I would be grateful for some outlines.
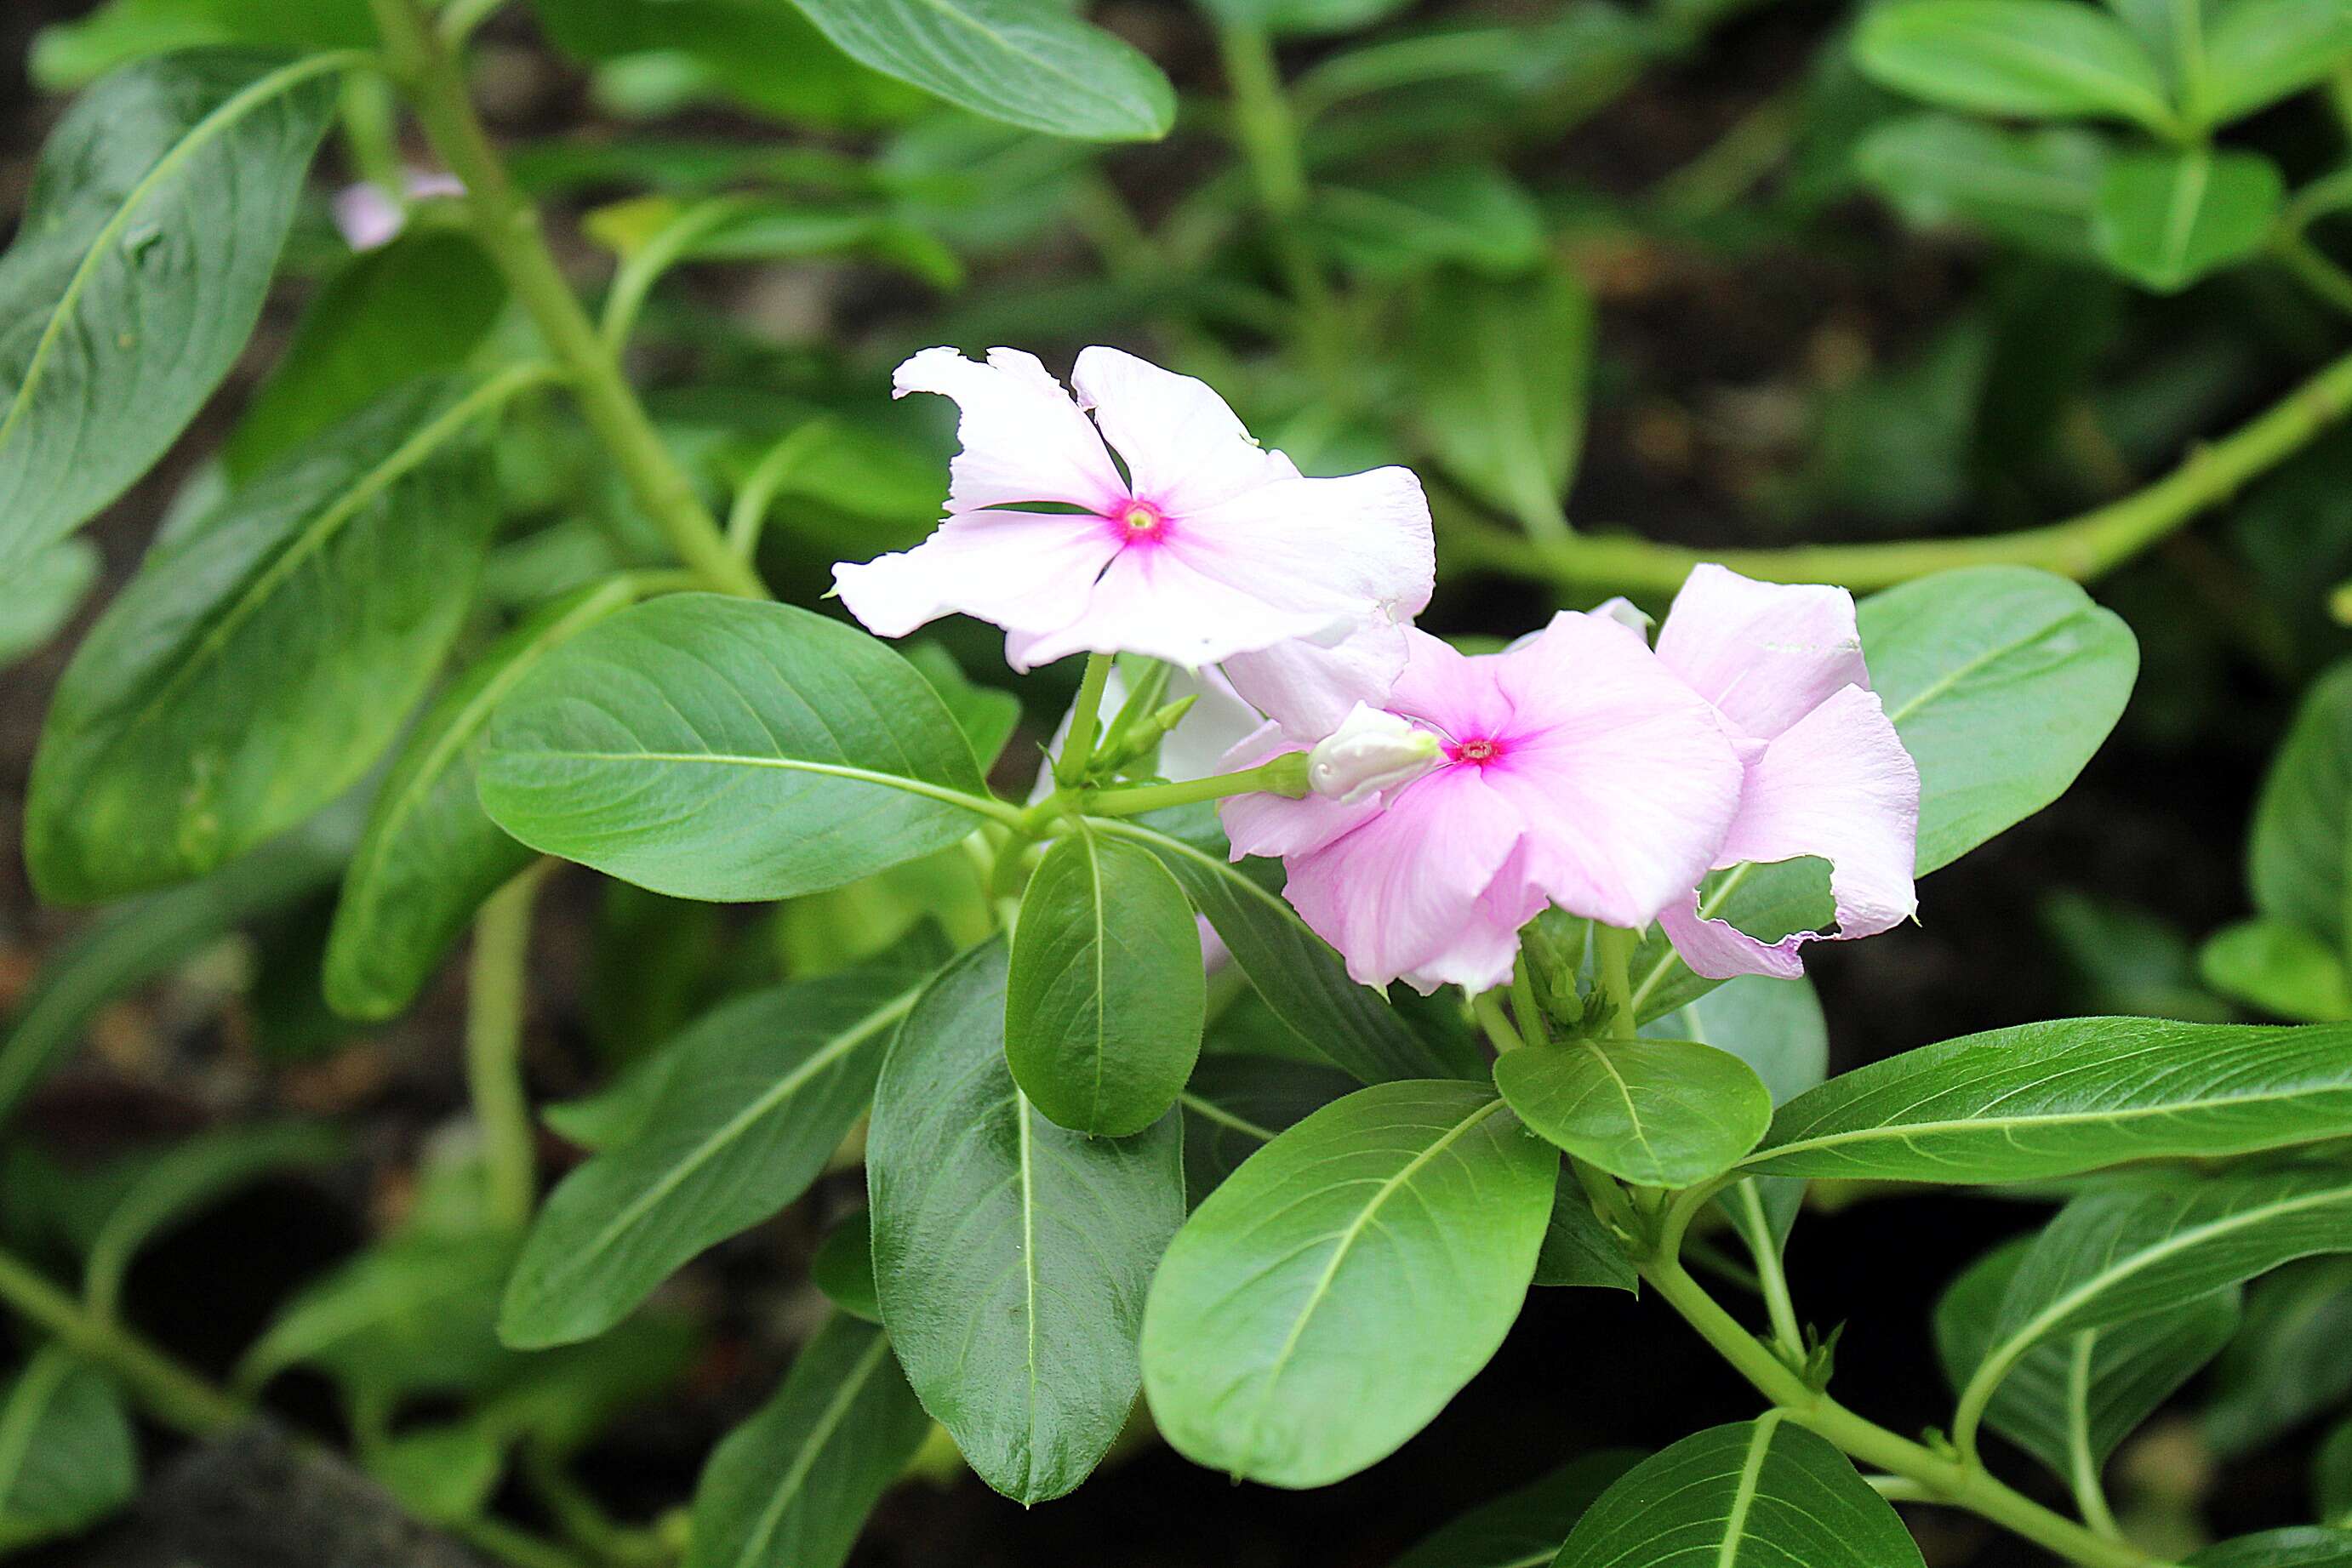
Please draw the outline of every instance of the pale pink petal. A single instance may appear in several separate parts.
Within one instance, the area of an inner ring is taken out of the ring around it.
[[[405,225],[405,214],[401,204],[373,182],[362,182],[343,188],[331,198],[330,205],[336,226],[348,246],[356,252],[381,247],[395,237]]]
[[[948,510],[952,513],[984,507],[1052,502],[1080,507],[1108,516],[1125,501],[1127,493],[1099,434],[1064,389],[1033,355],[1004,348],[991,349],[985,363],[971,361],[952,348],[932,348],[918,353],[898,367],[893,379],[894,397],[926,392],[949,396],[959,404],[961,450],[951,463]]]
[[[1231,658],[1222,665],[1234,691],[1296,740],[1310,743],[1333,732],[1359,703],[1384,707],[1408,657],[1406,625],[1383,608],[1333,646],[1299,639]]]
[[[1850,593],[1838,587],[1756,582],[1716,564],[1695,567],[1676,598],[1656,642],[1658,657],[1748,736],[1768,739],[1778,736],[1843,686],[1870,686]]]
[[[1452,968],[1466,927],[1482,912],[1482,900],[1519,840],[1523,824],[1511,801],[1488,788],[1474,768],[1453,768],[1421,779],[1360,826],[1320,850],[1290,859],[1286,895],[1307,924],[1343,955],[1351,978],[1378,987],[1412,973],[1429,978],[1432,966]],[[1491,955],[1483,955],[1477,967],[1484,973]]]
[[[1847,686],[1785,731],[1748,766],[1741,806],[1718,857],[1718,865],[1778,862],[1810,856],[1829,860],[1838,940],[1881,934],[1912,916],[1917,907],[1913,873],[1920,785],[1917,770],[1874,693]],[[1738,973],[1792,973],[1798,948],[1822,934],[1796,933],[1771,946],[1758,942],[1719,920],[1698,921],[1694,911],[1680,912],[1665,929],[1694,971],[1716,979]]]
[[[1199,572],[1167,545],[1120,549],[1084,597],[1084,610],[1073,615],[1065,608],[1059,626],[1024,630],[1007,640],[1008,664],[1021,671],[1081,652],[1127,652],[1160,658],[1187,669],[1196,669],[1292,639],[1315,635],[1328,627],[1333,611],[1312,601],[1313,594],[1255,592]]]
[[[1456,740],[1496,734],[1512,721],[1512,705],[1497,687],[1488,666],[1430,634],[1411,627],[1405,632],[1409,653],[1408,662],[1392,688],[1388,706],[1391,710],[1423,721]]]
[[[1265,792],[1253,792],[1222,798],[1217,808],[1231,846],[1231,857],[1237,861],[1247,855],[1286,858],[1320,849],[1381,812],[1383,804],[1378,798],[1349,804],[1315,794],[1296,799]],[[1216,771],[1232,771],[1257,766],[1279,755],[1308,749],[1284,737],[1278,726],[1269,722],[1226,754]]]
[[[1418,479],[1406,468],[1390,467],[1342,477],[1279,479],[1253,486],[1214,505],[1181,512],[1171,524],[1167,547],[1202,571],[1235,586],[1293,603],[1330,605],[1335,632],[1342,633],[1379,612],[1391,621],[1409,620],[1425,608],[1434,586],[1434,550],[1429,510]]]
[[[1494,789],[1514,800],[1529,824],[1528,876],[1569,912],[1637,930],[1691,889],[1709,868],[1739,805],[1742,768],[1711,709],[1615,622],[1564,613],[1532,645],[1495,658],[1493,680],[1512,707],[1498,756],[1483,769]]]
[[[1185,514],[1212,506],[1268,481],[1297,476],[1288,460],[1259,447],[1223,400],[1202,382],[1164,369],[1113,348],[1093,347],[1080,351],[1071,379],[1080,402],[1092,411],[1105,438],[1126,464],[1136,497],[1171,514]]]
[[[1549,898],[1524,876],[1524,840],[1521,850],[1514,852],[1476,904],[1454,931],[1446,946],[1400,977],[1424,996],[1447,984],[1462,985],[1474,995],[1508,983],[1519,949],[1521,929],[1548,905]]]
[[[961,612],[1008,628],[1053,628],[1066,623],[1119,548],[1097,517],[985,509],[952,516],[926,541],[908,551],[888,553],[865,564],[844,563],[835,566],[835,591],[869,632],[898,638],[942,615]]]

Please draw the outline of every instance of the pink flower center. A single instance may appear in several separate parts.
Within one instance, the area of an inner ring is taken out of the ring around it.
[[[1501,741],[1489,737],[1479,737],[1454,743],[1449,747],[1447,754],[1451,761],[1482,767],[1500,758],[1506,750]]]
[[[1168,518],[1155,505],[1138,499],[1129,499],[1122,507],[1107,516],[1105,521],[1120,545],[1156,545],[1164,541],[1170,530]]]

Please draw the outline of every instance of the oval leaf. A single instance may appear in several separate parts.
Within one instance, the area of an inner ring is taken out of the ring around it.
[[[1806,1568],[1922,1568],[1921,1553],[1890,1505],[1867,1485],[1835,1447],[1774,1413],[1757,1420],[1718,1427],[1683,1439],[1633,1469],[1586,1511],[1554,1560],[1555,1568],[1663,1568],[1703,1562],[1717,1568],[1775,1568],[1796,1563]]]
[[[2139,1018],[2061,1019],[1973,1035],[1896,1056],[1839,1077],[1786,1104],[1747,1166],[1782,1175],[1969,1183],[2044,1179],[2146,1158],[2228,1156],[2352,1134],[2352,1026],[2280,1027],[2185,1024]]]
[[[646,602],[582,633],[547,658],[500,704],[488,732],[480,770],[479,799],[491,819],[524,843],[673,896],[720,901],[766,901],[826,890],[951,844],[971,832],[990,808],[969,744],[928,682],[895,653],[864,632],[804,609],[683,593]]]
[[[1099,1136],[1126,1136],[1153,1124],[1173,1105],[1197,1059],[1205,1011],[1205,973],[1197,927],[1181,887],[1152,854],[1130,843],[1079,830],[1055,841],[1038,866],[1024,897],[1011,952],[1005,1038],[1007,1058],[1014,1081],[1036,1109],[1065,1127]]]
[[[1576,1040],[1507,1051],[1495,1062],[1494,1077],[1504,1096],[1528,1127],[1569,1153],[1627,1181],[1648,1186],[1685,1187],[1718,1175],[1755,1146],[1772,1120],[1771,1096],[1754,1070],[1728,1051],[1689,1040]]]
[[[310,159],[337,103],[331,57],[289,65],[240,53],[199,53],[146,61],[114,74],[78,99],[46,145],[15,243],[0,261],[0,576],[13,576],[30,557],[112,501],[169,447],[235,362],[258,318]]]
[[[2152,290],[2173,293],[2221,267],[2258,254],[2265,247],[2285,196],[2284,182],[2276,165],[2256,153],[2200,149],[2126,154],[2110,160],[2102,177],[2095,214],[2094,237],[2100,256],[2109,267]]]
[[[136,1490],[138,1461],[133,1431],[120,1397],[103,1375],[53,1347],[37,1354],[0,1401],[0,1551],[13,1551],[49,1538],[80,1532],[130,1502]]]
[[[1874,8],[1864,16],[1853,40],[1854,57],[1864,74],[1881,85],[1945,107],[2000,116],[2039,118],[2094,117],[2128,120],[2162,131],[2174,123],[2158,68],[2125,26],[2109,15],[2077,0],[1908,0]]]
[[[2286,1528],[2242,1537],[2213,1545],[2186,1560],[2190,1568],[2352,1568],[2352,1531],[2313,1526]]]
[[[2260,918],[2227,926],[2207,940],[2198,953],[2199,977],[2216,991],[2276,1017],[2301,1022],[2329,1022],[2352,1019],[2352,981],[2336,952],[2306,927],[2280,919]]]
[[[1495,1353],[1522,1304],[1549,1214],[1559,1160],[1486,1089],[1462,1082],[1422,1081],[1374,1085],[1311,1114],[1249,1159],[1186,1221],[1153,1281],[1142,1334],[1145,1381],[1152,1414],[1168,1440],[1188,1458],[1243,1478],[1296,1489],[1329,1484],[1382,1458],[1423,1427]]]
[[[294,453],[155,547],[89,635],[58,686],[34,768],[25,828],[27,865],[45,897],[68,902],[103,899],[200,875],[310,815],[364,773],[397,733],[459,629],[486,557],[495,510],[484,444],[468,431],[465,407],[444,408],[448,388],[426,382],[384,398]]]
[[[2263,915],[2309,931],[2339,953],[2347,947],[2347,913],[2352,889],[2347,887],[2347,862],[2352,860],[2352,661],[2334,665],[2309,688],[2263,781],[2255,804],[2248,847],[2248,874],[2254,905]]]
[[[866,1154],[875,1272],[882,1314],[915,1391],[988,1484],[1024,1503],[1045,1500],[1073,1490],[1099,1461],[1129,1417],[1139,1381],[1136,1345],[1145,1289],[1184,1211],[1181,1122],[1173,1115],[1129,1139],[1091,1139],[1056,1126],[1024,1101],[1004,1064],[1003,1030],[1008,963],[1004,943],[994,940],[962,956],[924,991],[890,1052],[877,1090]]]

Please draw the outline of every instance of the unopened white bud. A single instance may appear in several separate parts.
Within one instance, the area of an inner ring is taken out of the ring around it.
[[[1308,758],[1308,781],[1315,793],[1349,804],[1358,803],[1377,793],[1407,785],[1436,768],[1444,758],[1439,737],[1402,716],[1359,703],[1336,732],[1314,747]]]

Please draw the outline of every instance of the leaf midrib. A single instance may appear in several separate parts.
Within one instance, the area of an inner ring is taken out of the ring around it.
[[[735,753],[708,752],[600,752],[551,747],[535,747],[528,751],[508,751],[506,757],[583,762],[619,763],[646,762],[754,767],[804,772],[892,788],[995,818],[1010,826],[1018,822],[1023,813],[1004,803],[907,776],[890,774],[845,764],[829,764],[792,758],[765,758]]]
[[[1757,1420],[1747,1448],[1728,1512],[1726,1516],[1724,1535],[1718,1549],[1716,1568],[1736,1568],[1748,1517],[1760,1487],[1761,1473],[1784,1411],[1772,1410]]]
[[[781,1481],[775,1496],[756,1522],[735,1560],[738,1568],[746,1568],[765,1559],[766,1550],[823,1450],[888,1350],[887,1336],[877,1330],[823,1410]]]

